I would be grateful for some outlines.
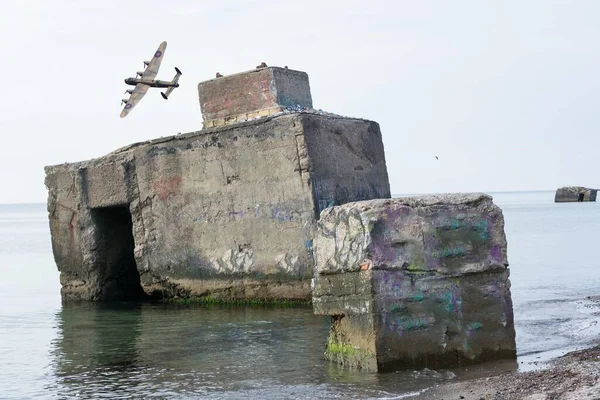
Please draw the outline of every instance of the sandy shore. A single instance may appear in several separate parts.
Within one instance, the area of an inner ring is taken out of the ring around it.
[[[517,372],[489,377],[444,384],[434,387],[410,399],[437,399],[452,400],[456,399],[477,400],[509,400],[513,399],[544,400],[565,399],[569,400],[582,399],[600,399],[600,345],[589,349],[569,353],[550,362],[548,368],[539,371]]]

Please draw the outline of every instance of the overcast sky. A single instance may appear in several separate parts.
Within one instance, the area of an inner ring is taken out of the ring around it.
[[[186,0],[70,1],[65,0],[41,1],[1,0],[0,33],[2,40],[0,123],[3,150],[0,159],[0,203],[46,201],[43,166],[98,157],[129,143],[200,129],[202,121],[196,85],[220,72],[225,75],[255,68],[262,60],[273,66],[287,66],[309,73],[314,107],[338,114],[375,120],[381,125],[392,193],[416,193],[553,189],[567,184],[600,187],[600,1],[354,1]],[[119,119],[120,101],[127,88],[122,79],[135,75],[163,39],[169,43],[158,79],[171,80],[174,65],[182,69],[181,85],[166,102],[156,89],[150,91],[126,119]]]

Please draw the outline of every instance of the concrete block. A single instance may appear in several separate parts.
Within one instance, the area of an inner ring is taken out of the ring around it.
[[[319,226],[319,234],[315,239],[315,246],[320,249],[315,254],[318,274],[325,274],[358,271],[365,265],[370,269],[404,270],[414,272],[427,272],[432,271],[452,275],[481,272],[497,269],[503,269],[508,265],[506,255],[506,241],[504,233],[504,221],[501,210],[491,202],[491,198],[483,193],[462,195],[438,195],[434,196],[358,202],[342,207],[329,208],[323,212]]]
[[[201,111],[205,121],[217,120],[237,115],[258,111],[260,116],[266,116],[272,114],[267,110],[274,109],[279,110],[283,107],[296,107],[313,108],[308,76],[305,72],[275,67],[267,67],[217,78],[202,82],[198,86]]]
[[[378,371],[407,368],[448,368],[490,359],[512,358],[516,356],[515,336],[503,217],[500,209],[493,204],[491,197],[483,194],[458,194],[355,202],[326,209],[322,212],[314,242],[316,266],[313,282],[313,304],[318,304],[314,313],[334,315],[338,321],[334,330],[336,337],[343,336],[345,345],[352,347],[355,336],[361,344],[365,336],[374,336],[376,362],[370,368]],[[342,324],[343,318],[355,318],[363,313],[373,320],[372,331],[360,331],[361,324]],[[341,353],[334,358],[346,365],[355,365],[354,359],[345,362]],[[352,326],[351,332],[344,331],[344,326]],[[325,296],[326,306],[321,306],[321,298]]]

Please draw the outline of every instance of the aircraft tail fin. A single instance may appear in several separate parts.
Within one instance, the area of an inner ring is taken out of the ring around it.
[[[165,91],[167,92],[161,92],[161,96],[166,100],[174,89],[179,86],[178,83],[179,78],[182,74],[180,70],[176,67],[175,66],[176,74],[172,80],[171,83],[172,86],[168,87],[169,88]]]

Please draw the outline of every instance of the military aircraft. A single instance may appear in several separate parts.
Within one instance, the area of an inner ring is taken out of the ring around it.
[[[124,80],[126,84],[135,86],[134,90],[127,90],[125,93],[131,94],[128,99],[122,99],[121,104],[126,104],[119,117],[124,118],[141,99],[146,93],[150,87],[167,88],[166,92],[161,92],[162,97],[166,99],[175,88],[179,87],[178,80],[183,73],[175,66],[176,76],[170,81],[163,81],[154,79],[158,73],[167,45],[166,41],[160,44],[151,61],[144,61],[144,71],[136,72],[136,78],[128,78]]]

